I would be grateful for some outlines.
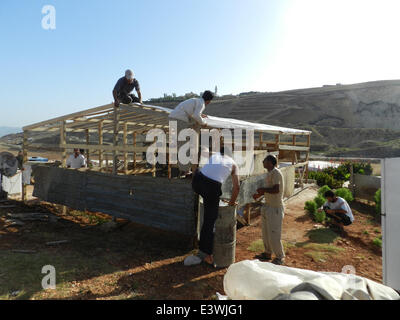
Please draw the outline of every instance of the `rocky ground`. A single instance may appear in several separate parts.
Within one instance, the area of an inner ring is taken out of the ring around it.
[[[0,299],[215,299],[216,292],[223,293],[223,279],[226,269],[217,270],[205,265],[183,267],[183,259],[192,252],[187,241],[176,235],[120,220],[113,224],[109,215],[74,211],[63,214],[59,207],[31,199],[26,206],[17,201],[0,202]],[[316,270],[340,272],[345,265],[353,265],[358,275],[382,282],[381,249],[372,243],[381,233],[380,223],[373,218],[373,208],[370,203],[356,201],[352,203],[356,222],[347,229],[347,234],[340,236],[321,225],[315,223],[303,209],[304,202],[315,197],[316,188],[309,188],[287,201],[283,230],[283,237],[287,256],[286,261],[287,266]],[[236,261],[254,258],[262,249],[259,209],[254,206],[252,224],[239,229],[237,233]],[[42,270],[43,265],[54,265],[57,273],[57,290],[41,290]]]

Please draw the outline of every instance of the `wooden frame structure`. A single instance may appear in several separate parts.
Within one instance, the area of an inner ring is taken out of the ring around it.
[[[169,114],[171,109],[155,106],[134,103],[129,105],[121,105],[117,109],[113,104],[109,104],[93,108],[29,125],[23,128],[23,146],[24,162],[27,162],[27,154],[29,150],[55,150],[61,153],[62,166],[66,167],[67,151],[75,148],[84,149],[87,156],[95,165],[87,169],[117,174],[133,175],[150,174],[155,178],[159,169],[155,164],[148,164],[141,155],[146,152],[148,143],[145,142],[144,136],[151,129],[162,129],[168,136],[169,130]],[[232,119],[219,118],[209,116],[209,128],[220,129],[246,128],[254,130],[255,139],[254,150],[266,150],[279,155],[279,161],[288,161],[297,168],[301,168],[300,181],[307,177],[310,142],[310,131],[271,126]],[[59,134],[59,144],[29,143],[29,134],[33,132],[43,132]],[[81,133],[85,143],[70,142],[67,136],[71,133]],[[172,165],[168,164],[167,174],[170,179]],[[123,159],[122,166],[118,166],[118,160],[121,155]],[[26,199],[26,189],[23,185],[23,199]]]

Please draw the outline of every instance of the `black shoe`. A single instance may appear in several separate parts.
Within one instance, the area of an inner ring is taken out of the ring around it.
[[[255,256],[255,258],[259,259],[261,261],[270,261],[272,258],[271,254],[268,254],[264,252],[260,254]]]
[[[285,260],[284,258],[278,259],[280,258],[275,258],[272,262],[273,264],[278,265],[284,265]]]

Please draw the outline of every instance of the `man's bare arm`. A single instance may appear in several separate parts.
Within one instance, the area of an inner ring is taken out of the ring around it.
[[[142,95],[140,90],[137,90],[138,95],[139,103],[142,104]]]

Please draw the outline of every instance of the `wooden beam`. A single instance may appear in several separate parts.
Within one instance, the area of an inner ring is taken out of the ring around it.
[[[101,120],[98,125],[98,141],[99,145],[103,145],[103,123]],[[103,150],[101,149],[99,149],[99,167],[102,168],[103,166]]]
[[[116,147],[118,146],[118,141],[119,129],[118,131],[119,123],[119,116],[120,118],[119,112],[119,108],[118,108],[114,106],[114,117],[113,124],[114,128],[113,141],[113,147],[114,145],[113,154],[113,174],[117,174],[117,163],[118,157],[117,152],[115,148]]]
[[[86,160],[87,166],[89,166],[90,158],[90,153],[89,149],[86,149]],[[86,140],[86,144],[89,145],[90,139],[89,135],[89,131],[87,128],[85,131]]]
[[[133,145],[136,150],[137,138],[137,133],[135,132],[133,132]],[[136,169],[137,159],[136,154],[134,151],[133,158],[133,169]]]
[[[296,151],[291,152],[293,153],[292,161],[292,165],[294,165],[297,161]],[[296,135],[293,135],[292,138],[292,145],[295,146],[296,146]]]
[[[309,151],[310,148],[308,147],[297,146],[287,145],[279,145],[279,150],[283,150],[296,151]]]
[[[27,131],[24,130],[23,135],[23,145],[22,149],[23,155],[23,165],[28,161],[26,145],[27,145]],[[27,199],[27,186],[22,182],[22,200],[24,203]],[[23,179],[21,179],[22,180],[23,182]]]
[[[62,149],[62,167],[66,168],[66,148],[62,146],[66,144],[66,136],[65,125],[65,121],[62,121],[60,128],[60,143],[59,147]]]
[[[128,126],[126,122],[125,121],[123,128],[123,143],[124,147],[127,147],[127,128]],[[128,168],[128,156],[127,151],[124,151],[123,155],[124,159],[124,170],[125,174],[127,174]]]
[[[69,119],[94,112],[96,112],[106,110],[112,108],[113,104],[109,104],[107,105],[101,106],[74,113],[67,115],[51,119],[37,123],[23,127],[23,130],[30,130],[34,128],[44,126],[44,125],[56,122],[64,122]]]

